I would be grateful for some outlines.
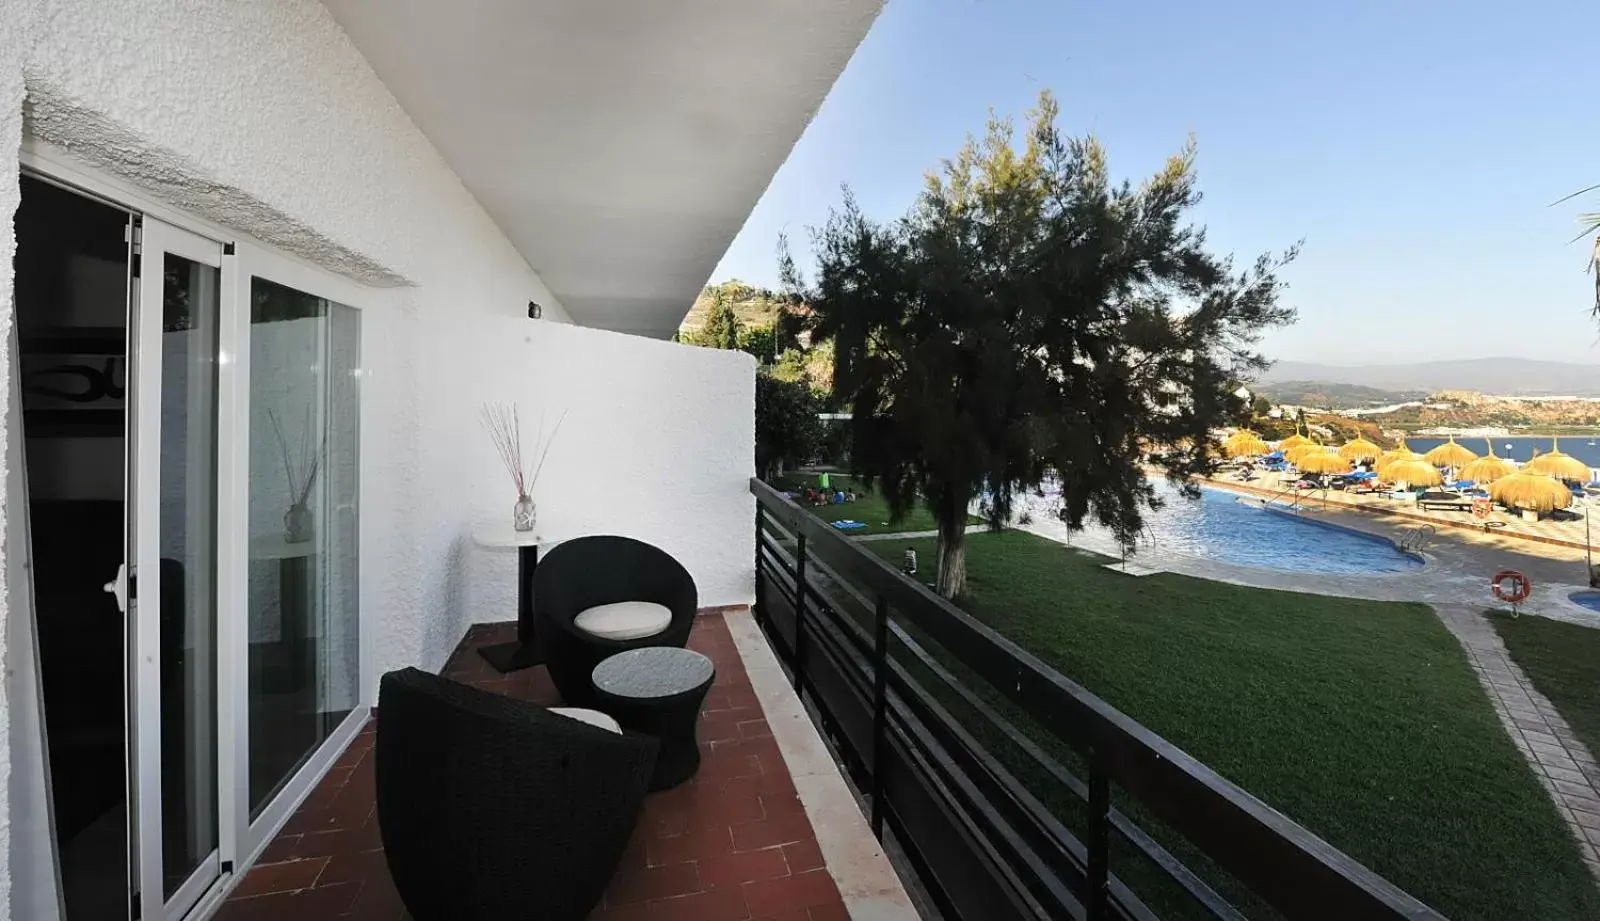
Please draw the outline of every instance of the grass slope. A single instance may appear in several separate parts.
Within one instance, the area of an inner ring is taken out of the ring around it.
[[[887,502],[876,490],[865,490],[857,479],[847,474],[831,473],[830,487],[846,491],[854,490],[860,493],[860,499],[845,504],[808,507],[809,511],[828,522],[848,519],[860,521],[866,524],[865,528],[842,532],[852,536],[880,533],[929,531],[937,530],[937,524],[931,512],[920,503],[908,512],[905,518],[899,521],[891,521]],[[800,490],[817,485],[816,474],[784,474],[773,485],[777,488],[787,490]],[[982,524],[982,519],[969,515],[969,524]]]
[[[1538,690],[1553,703],[1574,732],[1592,754],[1600,753],[1600,630],[1538,617],[1527,616],[1514,619],[1502,612],[1491,612],[1488,616],[1507,647],[1513,661],[1523,669]]]
[[[1502,729],[1455,640],[1427,607],[1259,590],[1172,575],[1133,578],[1100,568],[1101,561],[1028,533],[974,534],[968,545],[969,587],[961,604],[980,619],[1422,900],[1456,920],[1600,918],[1600,897],[1563,823]],[[865,544],[893,561],[902,546]],[[1113,866],[1133,881],[1148,874]]]

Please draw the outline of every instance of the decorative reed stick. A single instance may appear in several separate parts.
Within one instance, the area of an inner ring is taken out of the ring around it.
[[[481,411],[482,422],[517,492],[518,498],[526,497],[536,484],[554,440],[566,416],[565,410],[546,438],[544,428],[544,418],[542,414],[534,450],[539,452],[538,462],[530,472],[526,466],[522,447],[519,412],[515,404],[492,402],[483,404]]]
[[[311,434],[313,426],[312,409],[307,405],[300,443],[301,447],[298,459],[294,458],[281,421],[275,410],[269,409],[267,413],[277,441],[289,491],[295,505],[305,505],[316,480],[327,445],[327,432],[325,427],[318,444],[312,448]]]

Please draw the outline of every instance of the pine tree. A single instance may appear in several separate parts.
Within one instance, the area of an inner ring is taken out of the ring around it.
[[[1242,272],[1205,249],[1204,231],[1185,222],[1197,201],[1191,143],[1137,188],[1110,181],[1105,151],[1095,139],[1067,139],[1056,129],[1056,100],[1044,92],[1018,149],[1010,119],[991,119],[985,139],[971,139],[926,185],[906,217],[884,224],[864,216],[851,194],[814,235],[815,267],[808,281],[785,251],[781,265],[789,298],[808,304],[812,343],[833,342],[835,398],[851,410],[851,464],[882,491],[897,518],[921,501],[933,511],[939,526],[938,591],[951,598],[965,588],[965,518],[975,498],[995,528],[1010,518],[1017,491],[1034,487],[1051,468],[1061,478],[1062,518],[1075,529],[1091,516],[1131,544],[1156,496],[1144,473],[1146,463],[1160,463],[1175,482],[1215,469],[1221,454],[1210,433],[1238,406],[1237,381],[1251,379],[1266,363],[1250,349],[1260,331],[1293,318],[1280,304],[1276,269],[1295,255],[1260,259]]]
[[[706,323],[696,336],[697,343],[708,347],[733,350],[739,348],[742,328],[733,308],[732,301],[720,287],[711,290],[712,304],[708,312]]]

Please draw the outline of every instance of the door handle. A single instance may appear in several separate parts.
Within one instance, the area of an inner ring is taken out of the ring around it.
[[[103,591],[114,596],[120,612],[127,614],[127,567],[125,563],[120,564],[115,579],[103,586]]]

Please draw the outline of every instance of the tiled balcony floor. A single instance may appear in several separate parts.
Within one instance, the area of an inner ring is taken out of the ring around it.
[[[822,855],[788,768],[775,742],[721,613],[702,613],[696,620],[688,645],[713,659],[718,673],[701,715],[699,737],[703,758],[698,774],[680,787],[649,796],[637,831],[604,900],[590,921],[840,921],[849,917],[834,880],[824,868]],[[398,921],[408,917],[393,887],[383,856],[374,805],[373,726],[369,724],[310,796],[215,916],[220,921],[359,919],[366,921]],[[465,683],[545,704],[558,704],[558,697],[543,666],[503,676],[493,671],[473,650],[514,636],[513,624],[471,627],[448,662],[443,674]]]

